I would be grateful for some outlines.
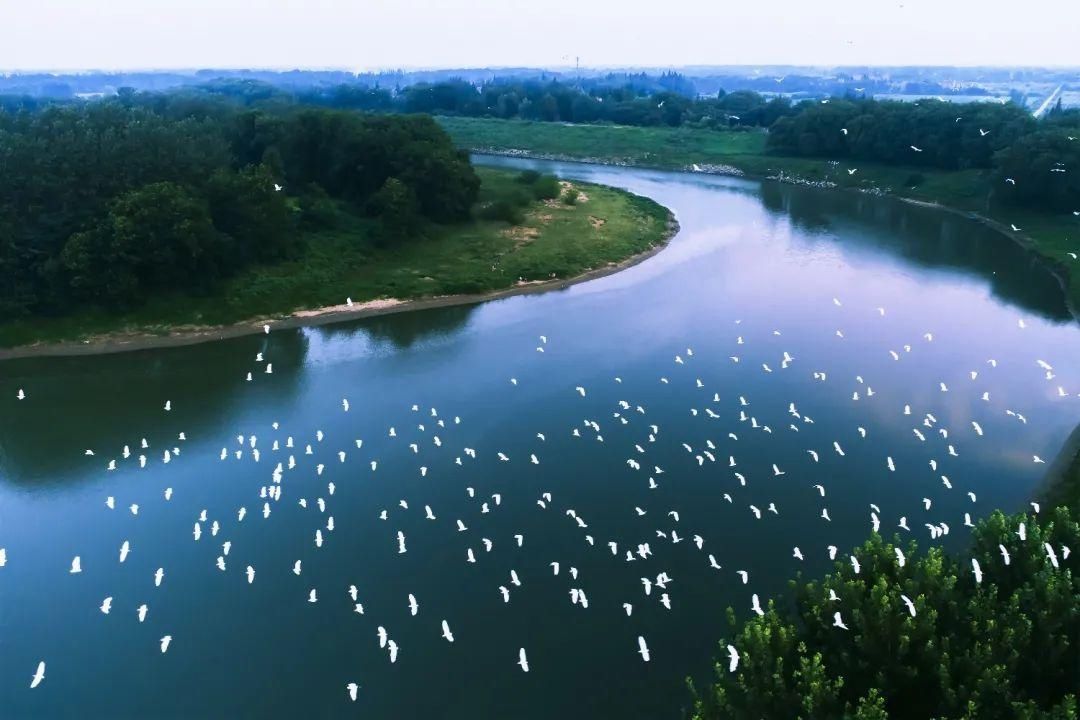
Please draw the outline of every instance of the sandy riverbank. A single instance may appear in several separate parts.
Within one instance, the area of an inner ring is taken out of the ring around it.
[[[513,287],[482,294],[440,296],[411,299],[382,298],[349,305],[345,304],[313,309],[299,310],[285,316],[261,317],[225,326],[178,326],[166,333],[124,332],[110,333],[80,341],[35,344],[0,350],[0,361],[20,358],[95,355],[191,345],[263,333],[266,325],[270,325],[271,331],[332,324],[368,317],[444,307],[475,304],[508,297],[556,290],[616,273],[646,260],[663,250],[680,229],[673,215],[661,240],[651,248],[619,262],[593,269],[572,278],[518,283]]]

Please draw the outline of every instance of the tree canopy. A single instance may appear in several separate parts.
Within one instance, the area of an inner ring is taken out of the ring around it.
[[[799,105],[799,113],[778,120],[769,131],[768,148],[780,154],[800,156],[826,156],[833,159],[846,159],[929,167],[951,170],[992,167],[995,152],[1013,146],[1019,138],[1035,130],[1037,122],[1026,110],[1013,104],[973,103],[962,105],[936,100],[926,100],[915,103],[848,98],[834,98],[826,102],[810,102]]]
[[[184,91],[193,98],[202,93],[222,95],[246,105],[262,105],[275,102],[296,102],[307,105],[371,111],[415,113],[579,123],[604,122],[640,126],[686,126],[714,128],[769,126],[778,118],[795,112],[790,100],[782,96],[768,97],[746,89],[728,93],[721,90],[706,97],[697,96],[691,83],[675,72],[658,75],[616,75],[572,81],[540,78],[495,78],[479,84],[459,79],[445,79],[433,82],[416,82],[393,90],[347,83],[289,91],[250,80],[221,80]]]
[[[1016,143],[998,152],[997,159],[996,185],[1004,202],[1041,208],[1046,210],[1066,212],[1080,210],[1080,122],[1076,128],[1070,128],[1051,125],[1018,139]]]
[[[784,95],[768,96],[746,89],[701,96],[688,92],[680,75],[656,77],[615,76],[572,82],[558,80],[497,78],[479,85],[461,80],[416,83],[392,92],[375,88],[362,92],[345,85],[301,93],[307,102],[366,109],[536,121],[703,128],[716,130],[768,128],[767,148],[775,154],[951,170],[985,170],[994,172],[995,201],[1050,211],[1075,210],[1080,206],[1077,172],[1080,147],[1080,111],[1056,109],[1040,122],[1021,104],[992,102],[953,103],[929,98],[915,102],[881,101],[851,95],[794,102]],[[245,91],[236,96],[247,98],[252,93]]]
[[[861,566],[858,574],[846,557],[823,581],[792,581],[790,601],[780,605],[770,600],[768,611],[739,624],[729,607],[732,636],[720,642],[723,660],[716,663],[713,684],[695,695],[693,720],[720,718],[855,718],[881,720],[888,718],[1019,718],[1076,719],[1080,658],[1080,525],[1064,506],[1044,516],[992,514],[972,531],[970,549],[958,558],[933,547],[921,555],[914,541],[901,548],[876,534],[853,553]],[[736,672],[729,672],[727,644],[737,649],[739,660]],[[848,629],[833,626],[836,611]]]
[[[180,92],[173,94],[131,93],[96,102],[0,107],[0,314],[8,317],[39,313],[62,313],[76,301],[123,307],[137,305],[152,293],[176,290],[200,292],[252,263],[277,261],[295,254],[300,244],[296,224],[306,197],[331,198],[380,220],[384,210],[391,213],[397,239],[417,221],[454,222],[468,218],[480,184],[465,154],[455,149],[446,133],[428,116],[375,115],[283,104],[251,108],[215,94]],[[396,202],[368,202],[387,185],[398,188]]]

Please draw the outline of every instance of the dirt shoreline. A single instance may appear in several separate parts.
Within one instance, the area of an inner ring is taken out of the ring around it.
[[[363,318],[436,308],[476,304],[509,297],[557,290],[616,273],[645,261],[665,249],[681,227],[670,210],[668,224],[659,242],[649,249],[618,262],[591,270],[571,278],[520,283],[512,287],[488,293],[428,297],[409,300],[385,298],[359,303],[296,311],[288,315],[256,318],[225,326],[199,327],[179,326],[167,334],[157,335],[146,333],[110,333],[90,340],[35,344],[10,348],[0,348],[0,361],[38,357],[88,356],[192,345],[263,333],[267,324],[273,330],[320,326]]]

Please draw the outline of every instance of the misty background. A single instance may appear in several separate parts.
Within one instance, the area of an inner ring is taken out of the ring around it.
[[[943,2],[939,0],[817,0],[774,0],[768,4],[707,0],[671,0],[663,3],[617,0],[504,0],[482,3],[471,0],[400,0],[396,2],[323,0],[0,0],[0,71],[213,68],[337,68],[355,71],[395,68],[528,66],[571,67],[578,63],[591,67],[788,64],[801,65],[928,65],[1063,66],[1080,64],[1075,32],[1080,25],[1080,4],[1069,0],[1030,0],[1020,5],[999,0]]]

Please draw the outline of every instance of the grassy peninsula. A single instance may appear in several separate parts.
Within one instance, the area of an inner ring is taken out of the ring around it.
[[[740,174],[758,178],[776,178],[795,183],[883,194],[935,204],[967,213],[974,213],[994,223],[1047,258],[1067,280],[1072,308],[1080,308],[1080,263],[1067,254],[1080,248],[1080,219],[1067,213],[1052,213],[1026,207],[999,208],[989,201],[994,190],[994,171],[987,169],[947,170],[849,160],[841,162],[820,158],[777,155],[767,149],[767,134],[760,128],[728,131],[687,127],[633,126],[561,123],[446,116],[437,119],[459,147],[474,151],[686,171],[693,171],[695,164],[701,171]],[[1011,232],[1012,225],[1022,228],[1020,232]]]
[[[511,171],[476,167],[481,183],[472,220],[464,223],[423,225],[405,242],[385,244],[377,223],[343,203],[334,203],[326,228],[306,234],[301,255],[283,262],[253,265],[204,294],[177,292],[153,296],[139,307],[121,312],[99,307],[84,307],[59,317],[33,317],[0,322],[0,348],[42,343],[91,341],[114,335],[160,335],[229,325],[252,319],[284,316],[297,311],[342,305],[349,297],[355,303],[387,298],[406,300],[466,294],[478,295],[574,277],[620,263],[664,244],[673,230],[670,212],[655,202],[620,190],[586,183],[557,183],[550,177],[530,178]],[[536,198],[535,186],[555,182],[554,197]]]
[[[250,109],[223,97],[131,93],[102,101],[46,105],[17,113],[0,113],[0,347],[61,342],[96,345],[122,338],[201,333],[252,320],[381,300],[381,306],[350,312],[386,311],[387,303],[452,295],[475,299],[490,293],[562,281],[624,261],[660,244],[671,232],[669,213],[653,202],[611,189],[562,183],[552,176],[477,169],[428,115],[374,115],[287,103]]]

